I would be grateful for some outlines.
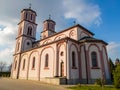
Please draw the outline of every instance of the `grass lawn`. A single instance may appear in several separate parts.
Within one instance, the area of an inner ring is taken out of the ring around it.
[[[104,86],[103,89],[101,88],[103,87],[98,86],[96,86],[92,85],[94,86],[90,85],[92,86],[80,85],[82,86],[69,87],[69,89],[74,90],[116,90],[120,90],[120,89],[116,89],[112,86]]]

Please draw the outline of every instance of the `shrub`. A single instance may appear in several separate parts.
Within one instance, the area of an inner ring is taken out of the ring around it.
[[[81,87],[81,86],[80,82],[78,85],[77,83],[77,87]]]
[[[95,84],[102,86],[101,87],[105,84],[105,80],[103,79],[96,79]]]
[[[10,72],[0,72],[0,77],[10,77]]]
[[[115,69],[113,73],[114,83],[115,88],[120,88],[120,64],[118,64]]]

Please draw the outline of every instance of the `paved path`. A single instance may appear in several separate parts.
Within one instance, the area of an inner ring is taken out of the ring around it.
[[[68,90],[64,88],[64,87],[56,85],[45,84],[38,81],[23,80],[20,80],[16,79],[18,80],[14,79],[4,78],[0,78],[0,90]]]

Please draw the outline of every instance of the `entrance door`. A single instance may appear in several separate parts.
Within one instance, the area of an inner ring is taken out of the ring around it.
[[[61,62],[61,77],[64,77],[64,62]]]

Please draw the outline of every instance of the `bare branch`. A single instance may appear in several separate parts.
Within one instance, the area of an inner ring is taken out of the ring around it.
[[[7,64],[5,63],[7,62],[0,61],[0,71],[1,73]]]

